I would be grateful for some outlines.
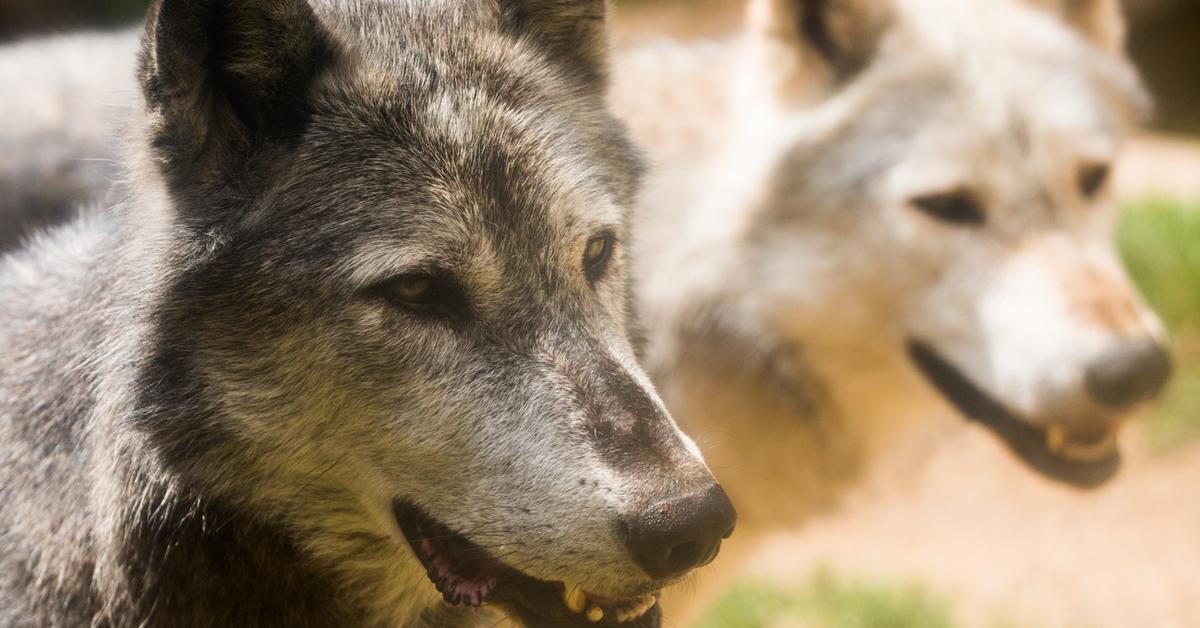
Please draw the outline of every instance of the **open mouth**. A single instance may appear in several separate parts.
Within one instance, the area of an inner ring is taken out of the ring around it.
[[[393,507],[397,522],[412,550],[424,566],[431,581],[448,604],[479,607],[484,604],[495,605],[507,611],[531,628],[619,625],[626,628],[656,628],[662,625],[658,591],[632,598],[618,599],[589,593],[580,584],[536,579],[505,564],[488,550],[465,538],[409,502],[398,499]]]
[[[1111,428],[1082,429],[1063,425],[1054,425],[1047,428],[1036,426],[1020,419],[970,381],[952,365],[926,344],[918,341],[910,341],[907,349],[912,360],[931,383],[967,418],[983,425],[1000,438],[1012,452],[1036,470],[1049,478],[1081,488],[1093,488],[1102,485],[1114,476],[1120,467],[1121,459],[1117,446],[1115,430]]]

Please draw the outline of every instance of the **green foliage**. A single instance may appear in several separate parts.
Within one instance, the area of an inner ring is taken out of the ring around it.
[[[1200,202],[1184,203],[1153,199],[1133,204],[1124,211],[1118,228],[1118,243],[1123,258],[1135,283],[1148,302],[1162,318],[1172,336],[1176,373],[1170,387],[1150,418],[1150,433],[1153,444],[1161,448],[1168,448],[1200,433]]]
[[[695,628],[767,628],[773,626],[803,626],[813,628],[951,628],[955,626],[950,617],[950,602],[913,583],[867,582],[840,578],[826,568],[817,570],[805,586],[795,589],[784,588],[761,582],[750,581],[736,585],[720,598],[698,623]]]
[[[1186,204],[1160,200],[1150,200],[1132,205],[1123,212],[1118,231],[1118,243],[1123,258],[1136,284],[1170,329],[1175,333],[1200,331],[1200,203]]]

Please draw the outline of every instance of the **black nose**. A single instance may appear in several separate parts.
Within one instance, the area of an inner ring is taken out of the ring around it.
[[[711,562],[717,555],[722,540],[730,536],[735,526],[737,515],[728,497],[719,485],[714,484],[698,492],[658,501],[636,516],[625,520],[628,537],[626,542],[640,566],[652,577],[658,579],[670,578]]]
[[[1165,349],[1157,342],[1144,340],[1127,342],[1107,351],[1087,369],[1085,377],[1088,393],[1097,402],[1110,407],[1124,407],[1155,398],[1169,379],[1172,371],[1171,359]]]

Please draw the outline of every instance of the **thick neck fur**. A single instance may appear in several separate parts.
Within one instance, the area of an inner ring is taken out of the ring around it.
[[[337,475],[271,467],[272,452],[229,452],[241,446],[233,436],[211,432],[215,410],[197,403],[189,390],[190,374],[165,358],[163,323],[172,313],[159,297],[173,279],[145,262],[155,256],[148,228],[121,224],[124,211],[110,211],[102,216],[88,216],[39,238],[34,245],[0,262],[0,288],[6,325],[0,341],[12,353],[0,375],[1,457],[11,478],[2,486],[0,584],[0,623],[7,625],[242,626],[453,625],[478,621],[474,612],[449,610],[441,604],[416,561],[398,539],[379,532],[381,513],[370,513],[341,489]],[[223,469],[224,475],[215,480],[192,471],[204,467]],[[236,491],[235,483],[256,485],[253,491]],[[259,496],[252,502],[231,497],[236,494]]]

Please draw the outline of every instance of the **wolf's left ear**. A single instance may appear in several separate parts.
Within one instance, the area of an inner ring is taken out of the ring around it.
[[[1114,52],[1119,52],[1123,50],[1125,35],[1125,23],[1118,0],[1033,0],[1034,4],[1056,13],[1061,19],[1095,45]]]
[[[505,0],[500,3],[502,28],[541,47],[556,61],[562,63],[570,73],[587,83],[603,83],[607,73],[608,51],[608,0]]]
[[[260,152],[284,145],[302,130],[306,117],[306,96],[308,88],[332,57],[331,41],[306,0],[155,0],[148,13],[138,73],[151,122],[149,137],[156,158],[172,187],[222,187],[233,181],[254,179],[246,168]],[[203,194],[203,190],[191,188],[190,193]]]
[[[793,54],[798,54],[798,59],[791,62],[802,65],[795,71],[806,76],[824,68],[824,74],[836,84],[852,78],[873,59],[891,15],[889,3],[881,0],[750,0],[747,9],[747,24],[751,36],[762,42],[785,45]],[[787,66],[788,60],[778,59],[776,63]]]

